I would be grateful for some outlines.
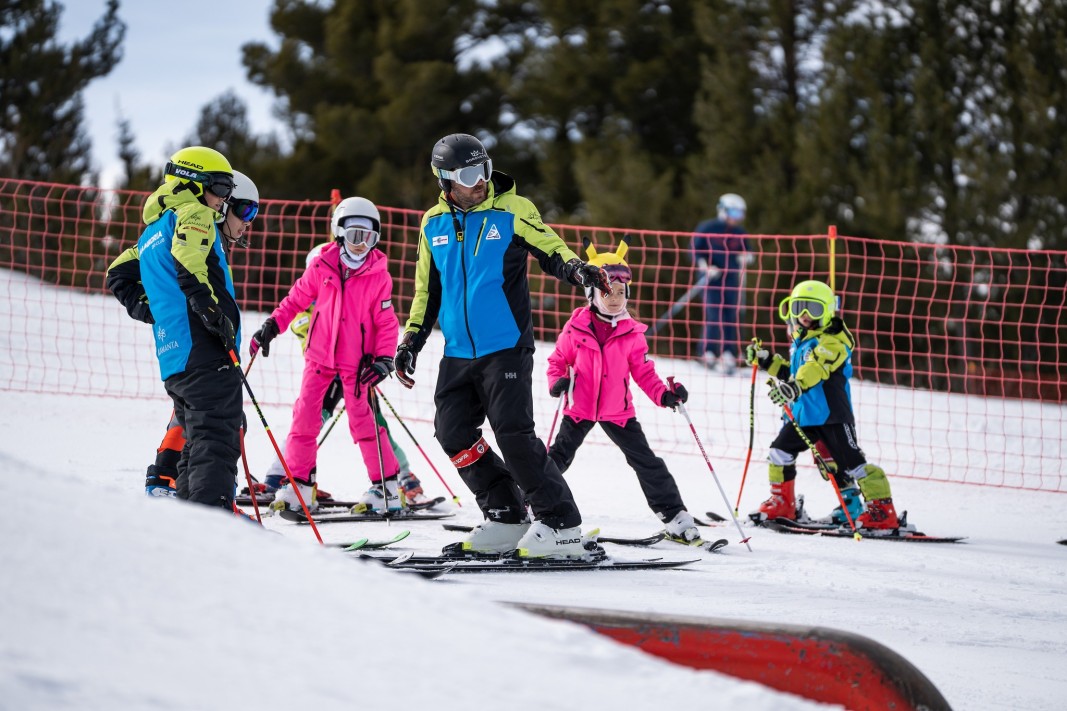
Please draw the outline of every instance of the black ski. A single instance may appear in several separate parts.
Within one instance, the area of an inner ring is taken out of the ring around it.
[[[777,518],[762,522],[762,527],[781,533],[796,534],[803,534],[826,537],[853,538],[855,534],[850,528],[837,526],[830,524],[796,522],[789,519]],[[863,539],[937,543],[958,543],[967,537],[951,537],[929,536],[919,531],[902,529],[860,529],[860,534]]]
[[[313,515],[316,524],[337,523],[396,521],[431,520],[439,520],[453,517],[455,513],[434,513],[410,512],[410,510],[401,510],[393,514],[333,514]],[[285,509],[277,513],[282,519],[306,525],[308,521],[302,512]]]
[[[447,557],[426,557],[413,556],[398,560],[387,561],[386,566],[392,569],[401,569],[423,571],[441,571],[456,573],[478,573],[501,572],[518,573],[527,572],[640,570],[651,570],[677,568],[696,562],[696,560],[666,561],[660,559],[622,560],[609,558],[597,561],[537,558],[523,559],[510,558],[493,560],[458,560]]]
[[[338,508],[350,509],[354,506],[361,502],[355,501],[348,501],[329,499],[317,500],[317,506],[319,510]],[[426,510],[445,502],[446,498],[440,496],[430,500],[413,504],[407,504],[405,508],[412,511]],[[246,496],[240,496],[234,502],[239,506],[253,506],[251,498]],[[260,507],[268,506],[273,499],[272,495],[266,495],[256,499]]]
[[[713,522],[718,523],[724,522],[728,519],[716,513],[708,510],[705,514],[708,519]],[[698,519],[694,519],[698,525],[710,526],[715,524],[711,523],[703,522]]]
[[[690,542],[671,537],[665,532],[661,534],[666,541],[689,547],[695,548],[713,553],[718,551],[728,545],[728,539],[706,540],[702,539],[698,542]]]
[[[617,545],[641,547],[645,547],[653,545],[661,541],[665,538],[665,534],[661,532],[644,538],[632,538],[610,537],[590,534],[597,542],[604,543],[612,543]],[[459,532],[471,532],[474,526],[455,524],[443,524],[444,529],[448,531]]]
[[[1067,539],[1064,539],[1059,541],[1056,543],[1063,545],[1067,545]]]

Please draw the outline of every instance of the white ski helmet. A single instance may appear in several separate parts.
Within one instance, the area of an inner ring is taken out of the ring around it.
[[[336,240],[354,246],[365,243],[372,248],[379,242],[381,227],[379,211],[372,202],[362,197],[350,197],[341,201],[334,210],[332,217],[332,231]]]
[[[717,215],[720,220],[732,219],[739,222],[744,220],[747,210],[747,206],[745,200],[739,195],[732,193],[722,194],[717,205]]]
[[[243,222],[252,222],[258,214],[260,208],[258,187],[248,176],[234,169],[233,174],[234,187],[230,197],[226,199],[220,211],[224,218],[219,222],[225,225],[225,220],[231,211]],[[244,235],[239,238],[231,241],[239,247],[248,247],[248,239]]]

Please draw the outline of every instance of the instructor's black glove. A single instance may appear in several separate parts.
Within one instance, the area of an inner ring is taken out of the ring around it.
[[[227,353],[235,349],[235,335],[233,323],[223,312],[219,305],[209,296],[194,297],[189,300],[190,306],[193,311],[202,321],[207,330],[218,337]]]
[[[408,331],[404,334],[394,359],[394,364],[397,378],[406,388],[411,389],[414,385],[414,380],[410,376],[414,374],[418,352],[414,345],[415,332]]]
[[[667,389],[661,397],[660,403],[662,407],[674,409],[681,403],[686,403],[688,399],[688,393],[686,389],[682,384],[675,382],[672,389]]]
[[[394,358],[390,356],[379,356],[371,362],[364,364],[360,372],[360,383],[369,387],[373,387],[388,378],[395,369],[394,362]]]
[[[567,377],[562,377],[554,382],[550,389],[550,396],[559,398],[563,393],[567,391],[570,386],[570,379]]]
[[[584,263],[577,259],[573,259],[566,264],[566,272],[569,280],[575,284],[587,288],[596,288],[605,295],[611,295],[611,289],[607,273],[596,265]]]
[[[277,322],[270,316],[254,334],[249,345],[249,354],[254,357],[260,349],[265,357],[269,357],[269,345],[272,340],[279,335],[279,330]]]

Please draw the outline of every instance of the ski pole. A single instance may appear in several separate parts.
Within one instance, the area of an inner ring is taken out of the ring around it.
[[[385,480],[384,463],[381,435],[381,428],[375,419],[374,425],[376,446],[380,477],[380,484],[386,516],[389,510],[389,495]],[[380,411],[376,395],[376,387],[369,387],[369,400],[372,413],[376,415]]]
[[[240,437],[241,457],[248,487],[249,493],[252,500],[253,506],[257,521],[262,525],[262,520],[254,488],[253,481],[248,464],[245,447],[245,430],[243,427],[240,432]]]
[[[679,402],[676,407],[683,415],[687,422],[699,449],[728,508],[729,508],[728,498],[714,469],[712,464],[700,439],[693,423],[683,403]],[[750,537],[746,537],[736,516],[732,514],[732,518],[741,536],[741,542],[744,543],[750,552],[752,551],[751,547],[749,543]],[[672,391],[674,388],[674,376],[666,378]]]
[[[828,467],[825,461],[819,453],[816,447],[797,422],[789,406],[783,404],[783,409],[788,418],[793,425],[796,431],[812,453],[818,463],[823,467]],[[861,534],[857,530],[855,524],[845,503],[835,476],[830,476],[829,478],[841,507],[857,541],[862,538]],[[773,387],[775,383],[773,378],[768,380],[768,385]]]
[[[319,543],[324,544],[323,540],[299,489],[292,475],[288,465],[277,443],[246,377],[241,368],[239,359],[234,350],[230,349],[228,354],[241,376],[242,381],[271,443],[291,485]]]
[[[749,409],[750,419],[748,451],[746,455],[742,478],[734,511],[735,516],[738,514],[740,501],[745,483],[753,449],[754,439],[754,413],[755,391],[756,382],[758,371],[758,360],[752,364],[752,373],[750,387],[750,405]],[[752,340],[758,350],[762,344],[758,338],[753,338]]]
[[[550,449],[553,435],[561,412],[565,405],[565,400],[567,396],[573,389],[573,381],[571,378],[571,367],[568,366],[567,372],[568,380],[568,393],[564,394],[561,394],[559,404],[558,404],[546,442],[546,451]]]
[[[653,325],[653,333],[657,333],[687,305],[705,286],[709,279],[709,275],[705,272],[697,281],[694,285],[668,308]]]
[[[423,449],[390,402],[387,397],[376,389],[379,398],[384,401],[396,419],[410,438],[439,479],[446,490],[451,496],[453,501],[457,506],[462,507],[459,497],[455,495],[443,477],[439,472]]]
[[[317,443],[317,447],[321,447],[325,440],[339,420],[341,416],[345,411],[345,407],[342,403],[340,410],[332,417],[328,427],[319,439]]]

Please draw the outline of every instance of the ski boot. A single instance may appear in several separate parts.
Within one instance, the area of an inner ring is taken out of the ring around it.
[[[145,485],[145,495],[151,497],[158,497],[177,498],[176,483],[172,477],[160,475],[147,475]]]
[[[758,525],[764,521],[779,518],[785,518],[791,520],[796,520],[795,480],[771,483],[771,496],[761,504],[757,510],[749,514],[749,518]]]
[[[688,545],[699,545],[703,542],[692,515],[683,509],[665,524],[665,532],[667,537],[671,540]],[[659,515],[663,518],[663,514]]]
[[[400,475],[399,482],[400,486],[403,491],[407,505],[426,504],[431,500],[426,497],[420,481],[412,472],[409,471]]]
[[[464,541],[446,546],[442,551],[445,555],[466,556],[473,554],[503,554],[515,550],[523,536],[530,528],[530,522],[514,523],[505,523],[487,520],[474,528]]]
[[[848,518],[840,506],[836,507],[827,518],[820,520],[824,523],[830,523],[842,526],[849,526],[849,517],[858,528],[859,524],[858,518],[864,512],[864,508],[859,488],[854,485],[840,488],[841,497],[847,508],[849,516]]]
[[[380,482],[371,486],[351,509],[351,514],[377,514],[396,513],[402,510],[403,506],[398,490],[398,484],[396,476],[384,480],[385,490],[384,496]]]
[[[275,498],[268,507],[273,511],[281,511],[286,509],[303,513],[300,501],[291,484],[285,484],[275,492]],[[317,493],[317,486],[313,482],[309,483],[294,480],[300,495],[309,512],[313,512],[318,508]]]
[[[891,498],[871,500],[867,502],[867,510],[856,519],[856,526],[871,529],[897,529],[902,525],[898,517]]]
[[[594,541],[583,537],[579,526],[555,529],[540,521],[534,521],[516,545],[516,555],[521,558],[547,558],[589,561],[606,559],[606,552]]]

